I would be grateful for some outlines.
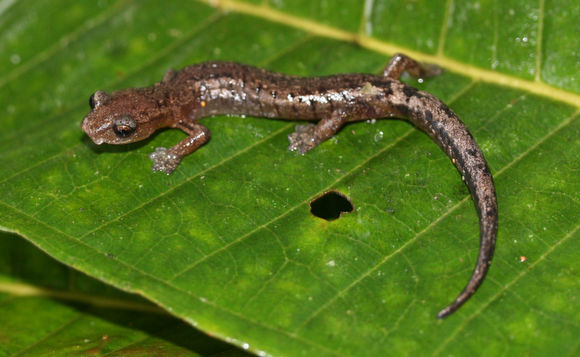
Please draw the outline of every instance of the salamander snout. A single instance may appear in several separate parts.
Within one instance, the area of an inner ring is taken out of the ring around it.
[[[104,138],[99,135],[99,132],[103,130],[103,125],[94,126],[97,121],[95,112],[102,106],[106,105],[109,101],[110,97],[105,91],[99,90],[90,96],[89,103],[91,111],[83,120],[81,124],[82,130],[92,139],[95,144],[99,145],[105,142]]]
[[[91,128],[90,121],[91,121],[88,115],[82,120],[81,127],[83,131],[83,132],[89,136],[95,144],[100,145],[104,142],[104,140],[100,138],[91,135],[93,131]]]

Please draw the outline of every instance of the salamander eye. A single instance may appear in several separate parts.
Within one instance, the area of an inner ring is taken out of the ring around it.
[[[98,91],[96,92],[90,96],[89,100],[89,104],[92,110],[99,106],[107,103],[109,99],[109,95],[104,91]]]
[[[128,115],[123,116],[119,117],[114,120],[113,129],[116,135],[121,138],[125,138],[133,134],[137,127],[137,123],[133,118]]]

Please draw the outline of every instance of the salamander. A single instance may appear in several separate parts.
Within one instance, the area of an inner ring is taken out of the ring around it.
[[[159,147],[149,156],[153,161],[153,170],[169,174],[174,171],[183,158],[196,150],[210,139],[210,131],[197,120],[205,117],[225,114],[317,122],[297,126],[295,132],[289,135],[289,149],[304,154],[337,133],[348,122],[385,118],[403,118],[430,136],[452,161],[469,189],[479,217],[480,227],[480,246],[476,265],[471,277],[464,289],[453,302],[438,313],[439,318],[446,317],[455,311],[471,297],[482,283],[491,263],[497,235],[498,219],[497,201],[492,175],[482,152],[466,127],[454,112],[435,96],[397,80],[404,71],[416,77],[428,77],[441,72],[436,66],[423,65],[402,54],[397,54],[390,61],[380,76],[368,74],[342,74],[320,77],[303,77],[281,74],[239,63],[215,61],[192,65],[178,71],[169,70],[161,81],[145,88],[131,88],[110,93],[98,91],[91,96],[89,102],[91,110],[82,121],[82,130],[97,144],[125,144],[145,139],[158,129],[167,127],[181,129],[189,136],[170,148]]]

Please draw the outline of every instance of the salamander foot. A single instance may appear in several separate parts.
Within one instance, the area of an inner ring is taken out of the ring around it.
[[[312,124],[305,125],[296,125],[296,131],[288,136],[290,144],[288,148],[291,151],[298,151],[302,155],[313,148],[318,145],[319,141],[315,135],[315,131],[316,125]]]
[[[176,155],[171,153],[170,150],[164,147],[157,147],[155,151],[150,154],[149,157],[154,163],[152,169],[154,171],[162,171],[169,175],[172,171],[173,172],[180,162],[181,158]]]

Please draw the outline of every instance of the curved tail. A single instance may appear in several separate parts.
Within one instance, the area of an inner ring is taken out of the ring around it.
[[[455,114],[437,98],[425,92],[417,91],[417,98],[416,105],[410,105],[407,109],[407,116],[412,123],[427,133],[443,150],[450,157],[469,189],[478,213],[480,225],[480,246],[477,262],[471,277],[466,286],[454,301],[438,313],[438,318],[443,318],[451,314],[462,306],[476,291],[483,281],[490,266],[494,251],[497,234],[498,222],[498,213],[496,195],[493,179],[490,171],[482,152],[466,127]]]
[[[496,195],[492,176],[480,150],[478,150],[475,155],[466,162],[465,157],[456,159],[455,165],[462,174],[474,200],[480,223],[480,244],[477,262],[471,277],[464,289],[453,302],[439,312],[437,318],[443,318],[451,314],[462,306],[476,291],[483,281],[490,266],[493,257],[497,235],[498,221],[498,215]],[[475,141],[472,140],[472,144],[476,146]],[[474,165],[474,161],[479,163]],[[466,156],[470,156],[469,152]]]

